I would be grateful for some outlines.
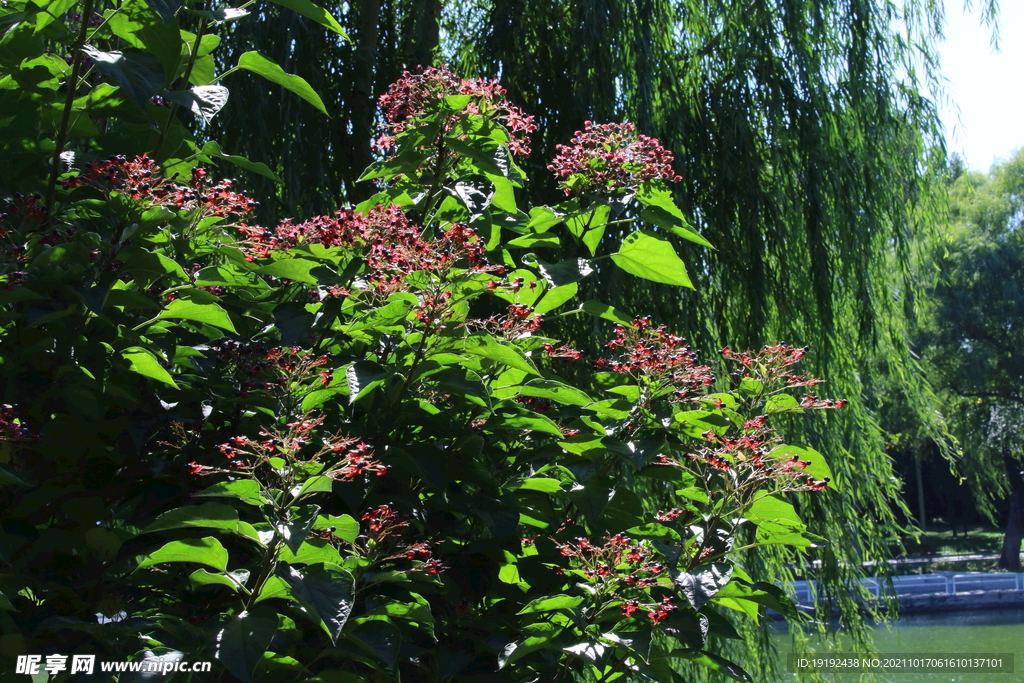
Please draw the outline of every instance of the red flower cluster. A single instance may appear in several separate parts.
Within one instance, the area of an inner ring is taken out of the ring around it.
[[[582,357],[582,352],[574,349],[564,344],[558,347],[547,342],[543,347],[543,351],[546,356],[554,358],[564,358],[570,363]]]
[[[389,505],[381,505],[373,509],[369,510],[361,517],[361,521],[368,523],[368,539],[378,542],[390,535],[396,534],[409,527],[409,516],[396,513]]]
[[[840,409],[845,407],[848,402],[846,399],[821,399],[813,395],[806,395],[800,405],[802,408],[813,409]]]
[[[656,625],[670,616],[670,614],[676,610],[675,606],[671,604],[671,596],[665,596],[659,604],[653,610],[648,613],[648,618]]]
[[[144,154],[130,161],[124,156],[114,156],[86,164],[82,174],[57,181],[66,189],[72,189],[84,185],[90,185],[102,191],[117,191],[134,199],[179,210],[200,210],[204,215],[224,217],[249,214],[255,207],[257,202],[232,190],[233,184],[231,180],[224,180],[211,185],[205,169],[195,167],[188,185],[179,185],[160,175],[155,162]]]
[[[527,156],[531,153],[529,135],[538,128],[533,122],[534,117],[528,115],[505,99],[506,90],[495,80],[460,78],[446,67],[426,67],[418,73],[403,72],[402,78],[390,86],[388,92],[380,97],[379,102],[386,123],[382,127],[386,133],[374,144],[376,149],[385,150],[393,146],[395,136],[414,126],[420,125],[420,119],[446,97],[454,95],[470,95],[471,99],[465,110],[470,113],[490,118],[503,126],[510,134],[509,149],[513,155]],[[448,134],[450,130],[442,130],[440,135]]]
[[[248,241],[246,260],[251,261],[270,257],[276,250],[287,250],[299,244],[317,244],[355,248],[363,251],[368,270],[365,280],[379,293],[385,294],[397,291],[409,273],[420,271],[442,272],[456,266],[482,272],[505,273],[505,265],[490,265],[484,254],[484,246],[471,228],[456,224],[433,241],[424,240],[418,227],[409,220],[399,207],[378,205],[364,216],[349,209],[338,210],[335,217],[319,216],[299,224],[285,221],[273,231],[253,226],[240,226]],[[337,296],[347,295],[347,290],[338,290]]]
[[[26,224],[39,222],[47,218],[48,212],[46,205],[39,203],[43,196],[38,193],[26,196],[21,193],[15,193],[0,215],[0,238],[6,237],[10,229],[22,227]]]
[[[577,131],[570,144],[555,146],[558,154],[548,167],[559,181],[559,186],[567,196],[574,192],[607,195],[635,189],[645,183],[657,180],[676,182],[682,179],[672,169],[673,155],[661,146],[657,139],[638,134],[631,123],[610,123],[598,125],[586,120],[584,131]]]
[[[389,467],[371,459],[373,451],[369,445],[354,439],[329,444],[333,453],[345,452],[344,463],[341,468],[331,473],[331,477],[337,480],[350,481],[368,472],[373,472],[378,476],[383,476],[388,471]]]
[[[676,399],[685,399],[701,393],[715,381],[709,366],[696,364],[696,355],[687,344],[685,339],[669,334],[663,325],[652,329],[649,318],[633,320],[631,329],[621,325],[616,325],[614,337],[607,345],[608,349],[620,351],[618,361],[600,357],[595,363],[597,369],[607,368],[614,372],[631,374],[635,376],[644,376],[653,381],[662,381],[672,388]]]

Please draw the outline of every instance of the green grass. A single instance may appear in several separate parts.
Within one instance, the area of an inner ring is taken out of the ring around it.
[[[915,557],[935,555],[996,554],[1001,552],[1003,537],[1003,531],[992,527],[976,526],[969,527],[966,538],[961,527],[955,538],[952,534],[952,527],[933,526],[927,532],[922,532],[918,539],[910,538],[904,539],[905,557]]]

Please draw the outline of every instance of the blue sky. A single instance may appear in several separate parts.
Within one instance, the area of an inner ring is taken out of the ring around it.
[[[1001,0],[999,17],[999,52],[994,51],[990,44],[992,33],[990,28],[981,24],[977,7],[980,1],[974,0],[974,13],[963,13],[963,0],[946,0],[946,41],[940,45],[942,71],[950,98],[959,108],[959,122],[954,108],[946,107],[943,113],[948,151],[960,153],[972,169],[987,171],[994,161],[1007,158],[1013,150],[1024,146],[1024,0]]]

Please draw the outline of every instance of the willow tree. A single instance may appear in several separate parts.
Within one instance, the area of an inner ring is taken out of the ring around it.
[[[367,193],[355,176],[370,157],[375,122],[373,100],[401,70],[443,60],[468,75],[500,78],[513,101],[537,117],[539,131],[529,165],[546,166],[557,144],[568,140],[586,121],[629,120],[672,150],[683,179],[676,192],[693,222],[716,247],[712,252],[679,244],[688,257],[695,289],[626,285],[600,270],[589,286],[601,298],[636,314],[651,314],[689,336],[705,354],[722,345],[753,346],[780,339],[812,346],[813,370],[832,379],[831,394],[852,397],[852,408],[806,436],[836,462],[838,491],[819,502],[803,501],[805,517],[817,520],[817,533],[832,541],[814,552],[821,565],[807,574],[827,581],[826,610],[838,602],[856,633],[863,635],[854,598],[838,586],[862,574],[862,562],[886,560],[901,533],[899,491],[872,408],[875,385],[902,385],[910,406],[928,430],[939,430],[928,392],[906,347],[905,326],[914,287],[908,275],[911,239],[919,217],[929,212],[931,154],[941,145],[936,112],[927,95],[939,76],[932,49],[942,22],[941,5],[907,0],[902,10],[882,0],[756,0],[739,4],[710,0],[459,0],[356,0],[340,10],[353,44],[332,41],[289,14],[256,25],[259,36],[231,34],[225,53],[245,51],[248,40],[279,47],[273,57],[287,70],[302,74],[323,96],[334,116],[329,120],[301,103],[282,103],[271,90],[235,92],[216,135],[233,151],[279,165],[289,183],[275,191],[286,212],[299,215],[321,212]],[[780,552],[751,558],[786,579],[789,557]],[[555,200],[558,193],[554,181],[529,188],[534,200]],[[597,337],[588,323],[567,321],[566,327]],[[259,126],[240,126],[253,115]]]

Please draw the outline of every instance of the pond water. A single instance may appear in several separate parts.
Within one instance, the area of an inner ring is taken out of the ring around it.
[[[915,673],[905,672],[889,672],[880,674],[880,679],[895,683],[1024,683],[1024,608],[1006,610],[963,611],[934,614],[905,616],[889,627],[881,625],[875,629],[874,638],[878,652],[891,655],[894,660],[912,654],[929,657],[947,657],[959,654],[967,654],[988,659],[996,653],[1013,654],[1012,672],[992,671]],[[795,649],[784,629],[777,632],[777,643],[784,657]],[[818,656],[835,657],[843,655],[842,646],[816,646],[815,651]],[[856,681],[858,674],[832,672],[822,674],[827,680]],[[795,674],[789,674],[789,680],[796,680]],[[1008,668],[1004,657],[1003,668]]]

